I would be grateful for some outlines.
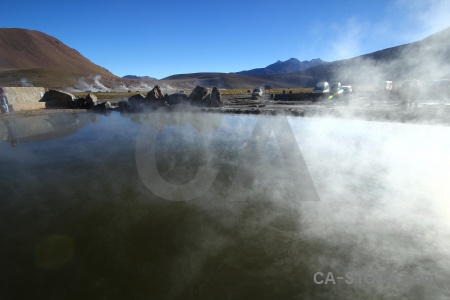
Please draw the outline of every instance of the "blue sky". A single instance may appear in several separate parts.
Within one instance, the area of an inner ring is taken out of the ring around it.
[[[421,39],[450,25],[450,0],[421,0],[335,1],[331,0],[305,1],[269,0],[249,1],[188,1],[176,0],[154,1],[84,1],[21,1],[3,2],[0,27],[34,29],[55,37],[76,50],[93,62],[106,68],[116,75],[148,75],[159,79],[174,74],[198,72],[233,72],[266,66],[278,60],[286,60],[293,57],[303,60],[318,58],[328,61],[348,58]]]

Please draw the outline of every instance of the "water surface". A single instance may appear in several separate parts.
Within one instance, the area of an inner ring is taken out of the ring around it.
[[[449,298],[450,258],[450,190],[448,186],[450,175],[450,127],[342,120],[164,112],[136,115],[76,113],[18,117],[0,120],[0,225],[2,236],[0,247],[0,292],[3,299],[371,299],[445,299]],[[150,153],[157,167],[153,171]]]

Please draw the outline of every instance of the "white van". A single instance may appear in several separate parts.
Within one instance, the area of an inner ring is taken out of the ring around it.
[[[329,93],[330,91],[330,87],[328,82],[321,82],[317,83],[313,91],[313,93]]]
[[[393,85],[392,81],[380,81],[378,84],[377,90],[380,91],[391,91],[393,89]]]

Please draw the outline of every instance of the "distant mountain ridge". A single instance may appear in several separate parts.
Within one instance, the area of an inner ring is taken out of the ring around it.
[[[199,85],[207,87],[211,87],[215,86],[219,88],[228,89],[250,89],[259,86],[269,85],[275,88],[282,88],[306,86],[314,86],[315,84],[311,77],[298,73],[275,74],[267,75],[245,75],[233,73],[215,73],[206,72],[202,73],[180,74],[170,76],[160,80],[159,83],[163,85],[177,86],[185,89],[189,89]]]
[[[146,81],[153,81],[158,79],[148,76],[144,76],[130,75],[126,75],[121,78],[126,79],[132,79]]]
[[[264,68],[257,68],[250,70],[240,71],[235,74],[250,75],[267,75],[276,74],[297,73],[302,72],[310,68],[321,65],[328,62],[322,60],[319,58],[308,61],[301,61],[295,58],[291,58],[283,62],[279,60],[276,62]]]

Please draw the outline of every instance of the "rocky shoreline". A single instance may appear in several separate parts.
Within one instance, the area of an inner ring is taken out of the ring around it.
[[[247,115],[280,116],[321,118],[328,117],[332,118],[351,119],[370,121],[390,122],[420,124],[439,125],[450,126],[450,106],[442,107],[420,107],[413,109],[405,109],[397,107],[364,107],[326,106],[319,104],[294,104],[287,106],[276,104],[255,106],[254,104],[236,106],[226,104],[222,107],[215,108],[195,107],[162,107],[152,111],[156,113],[159,111],[169,112],[180,111],[191,111],[196,112]],[[45,109],[15,112],[11,112],[9,116],[30,116],[46,114],[88,112],[92,112],[86,109],[51,109]],[[120,110],[117,108],[101,111],[96,110],[91,113],[108,114]],[[2,114],[0,120],[8,116],[8,115]]]
[[[298,117],[325,117],[374,121],[408,123],[450,125],[450,103],[432,103],[420,102],[414,107],[406,107],[397,101],[376,101],[357,95],[353,96],[351,101],[342,101],[342,99],[330,100],[326,99],[318,102],[304,101],[277,101],[267,96],[253,101],[249,95],[214,95],[215,105],[198,105],[187,102],[188,96],[175,94],[178,99],[176,104],[167,105],[160,101],[155,104],[149,105],[145,103],[146,99],[139,95],[132,96],[128,100],[118,99],[110,99],[99,104],[93,105],[95,101],[89,94],[86,99],[91,102],[91,106],[81,106],[74,108],[65,108],[48,106],[46,109],[12,112],[8,115],[14,116],[28,116],[44,114],[63,113],[90,111],[94,113],[107,114],[116,111],[130,113],[168,111],[188,111],[212,113],[251,115],[261,115],[274,116],[278,115]],[[5,118],[7,115],[0,115],[0,119]],[[201,96],[205,100],[204,90]],[[170,95],[172,99],[176,96]]]

